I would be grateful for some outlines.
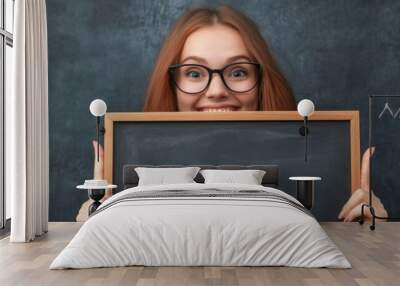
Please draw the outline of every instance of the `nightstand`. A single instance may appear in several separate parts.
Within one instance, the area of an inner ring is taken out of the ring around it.
[[[89,216],[94,212],[97,210],[97,209],[101,204],[100,200],[104,197],[106,189],[110,189],[118,187],[116,185],[108,184],[106,180],[85,180],[85,182],[83,185],[79,185],[75,188],[79,189],[83,189],[88,191],[88,197],[94,201],[89,207],[88,212],[89,212]]]
[[[322,177],[320,177],[319,177],[297,176],[299,177],[289,177],[289,180],[296,181],[297,185],[297,198],[306,208],[310,210],[313,206],[314,202],[314,186],[315,181],[320,181]]]

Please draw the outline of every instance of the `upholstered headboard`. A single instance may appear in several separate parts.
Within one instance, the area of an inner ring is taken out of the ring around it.
[[[236,165],[193,165],[201,168],[202,169],[225,169],[229,170],[248,169],[254,169],[267,171],[263,178],[262,183],[263,186],[275,187],[276,188],[278,187],[279,177],[279,167],[276,165],[250,165],[246,166]],[[123,188],[125,189],[137,186],[138,184],[139,178],[135,170],[136,167],[185,167],[182,165],[161,165],[157,166],[151,165],[133,165],[129,164],[123,166]],[[199,172],[195,179],[196,183],[203,183],[204,179]]]

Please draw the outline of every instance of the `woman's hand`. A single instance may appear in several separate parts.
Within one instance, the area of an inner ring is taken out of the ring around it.
[[[93,178],[96,179],[103,179],[104,177],[103,164],[104,160],[104,153],[103,148],[100,144],[98,145],[97,146],[97,141],[93,140],[92,143],[94,151],[94,171]],[[81,222],[85,222],[88,218],[88,208],[89,206],[93,201],[89,198],[86,202],[82,204],[79,211],[77,216],[76,217],[76,221]],[[105,201],[104,200],[112,195],[112,191],[111,189],[107,190],[104,197],[101,201]],[[99,160],[97,160],[97,154],[99,154]],[[97,148],[99,148],[99,152],[97,152]]]
[[[363,155],[361,166],[361,188],[355,191],[347,202],[343,207],[338,217],[339,219],[343,219],[344,222],[349,222],[361,216],[361,208],[363,204],[369,204],[369,188],[370,184],[369,179],[369,169],[370,153],[370,149],[368,148]],[[382,217],[387,217],[388,216],[387,212],[384,207],[379,198],[371,191],[372,197],[372,204],[374,208],[376,215]],[[370,219],[372,216],[368,208],[364,208],[364,218]],[[375,151],[375,147],[371,147],[371,157]]]
[[[92,143],[94,151],[94,179],[104,179],[104,152],[103,148],[101,144],[97,145],[97,141],[93,140]],[[112,196],[112,189],[107,189],[105,195],[101,201],[102,202],[109,197]],[[97,160],[97,154],[99,154],[99,160]],[[99,151],[97,151],[97,148],[99,148]]]

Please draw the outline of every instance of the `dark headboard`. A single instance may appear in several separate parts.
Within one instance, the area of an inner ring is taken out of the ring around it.
[[[263,186],[275,187],[276,189],[279,185],[279,167],[276,165],[251,165],[247,166],[235,165],[194,165],[203,169],[225,169],[229,170],[248,169],[254,169],[267,171],[263,178],[262,183]],[[161,165],[157,166],[151,165],[133,165],[129,164],[123,166],[123,188],[125,189],[137,186],[139,179],[137,174],[135,170],[136,167],[165,167],[163,168],[171,167],[169,168],[178,167],[184,167],[184,165]],[[204,179],[200,173],[194,179],[198,183],[204,183]]]

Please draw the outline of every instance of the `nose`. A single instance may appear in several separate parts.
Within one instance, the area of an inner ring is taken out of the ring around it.
[[[229,95],[228,91],[225,86],[220,75],[218,74],[213,74],[211,80],[210,84],[205,94],[206,97],[213,100],[217,101],[221,101],[227,98]]]

